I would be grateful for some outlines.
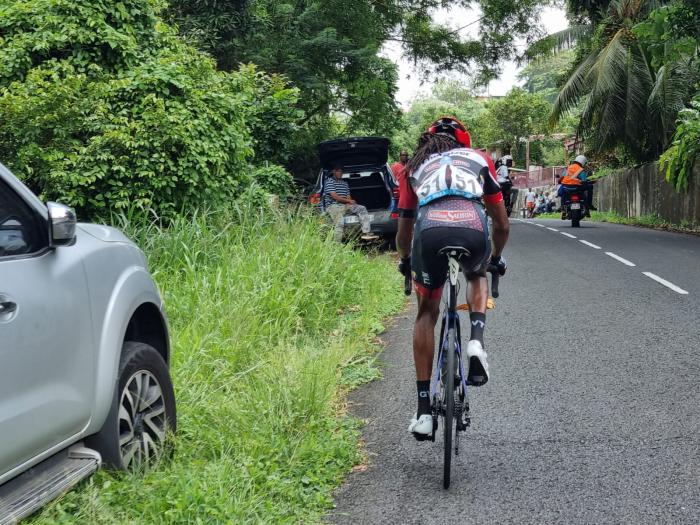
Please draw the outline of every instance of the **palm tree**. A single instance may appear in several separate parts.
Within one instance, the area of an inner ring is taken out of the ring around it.
[[[588,51],[563,86],[554,104],[550,120],[554,125],[567,111],[581,107],[579,130],[597,150],[608,150],[623,144],[637,160],[646,160],[656,157],[668,143],[674,128],[676,115],[690,95],[692,68],[685,67],[682,60],[662,65],[658,70],[653,67],[644,43],[634,31],[635,26],[647,18],[650,12],[664,2],[638,0],[612,0],[605,16],[597,26],[579,25],[550,39],[550,46],[565,45],[567,41],[584,39],[583,44]]]

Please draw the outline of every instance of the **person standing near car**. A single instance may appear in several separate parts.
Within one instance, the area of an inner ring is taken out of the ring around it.
[[[391,169],[394,176],[398,183],[403,177],[406,164],[408,161],[408,152],[405,150],[401,150],[399,157],[399,161],[391,165]]]
[[[325,210],[333,221],[334,227],[334,237],[337,242],[342,242],[345,222],[345,216],[349,214],[354,214],[358,216],[360,222],[363,240],[374,240],[379,239],[377,235],[371,234],[370,227],[370,219],[366,207],[358,204],[351,196],[348,183],[342,179],[343,171],[342,166],[337,165],[332,168],[332,176],[326,180],[323,197],[323,205]]]

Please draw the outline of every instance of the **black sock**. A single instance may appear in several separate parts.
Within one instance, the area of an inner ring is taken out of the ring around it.
[[[484,313],[473,312],[470,313],[471,329],[471,333],[470,340],[478,340],[483,346],[484,342],[483,338],[485,323],[486,318]]]
[[[424,381],[416,381],[417,386],[418,398],[418,405],[417,416],[419,417],[422,415],[431,413],[430,400],[430,380]]]

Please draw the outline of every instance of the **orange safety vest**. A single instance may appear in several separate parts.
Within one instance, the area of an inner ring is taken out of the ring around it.
[[[577,186],[583,184],[579,178],[579,174],[584,171],[584,168],[577,163],[572,163],[567,169],[566,175],[561,179],[560,183],[564,185],[575,185]]]

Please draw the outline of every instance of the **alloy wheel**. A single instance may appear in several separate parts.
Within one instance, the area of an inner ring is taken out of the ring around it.
[[[129,469],[143,464],[147,464],[158,457],[163,448],[166,436],[167,424],[165,413],[165,403],[161,385],[153,374],[147,370],[140,370],[133,374],[127,381],[121,395],[119,407],[118,423],[119,433],[119,446],[123,467]]]

